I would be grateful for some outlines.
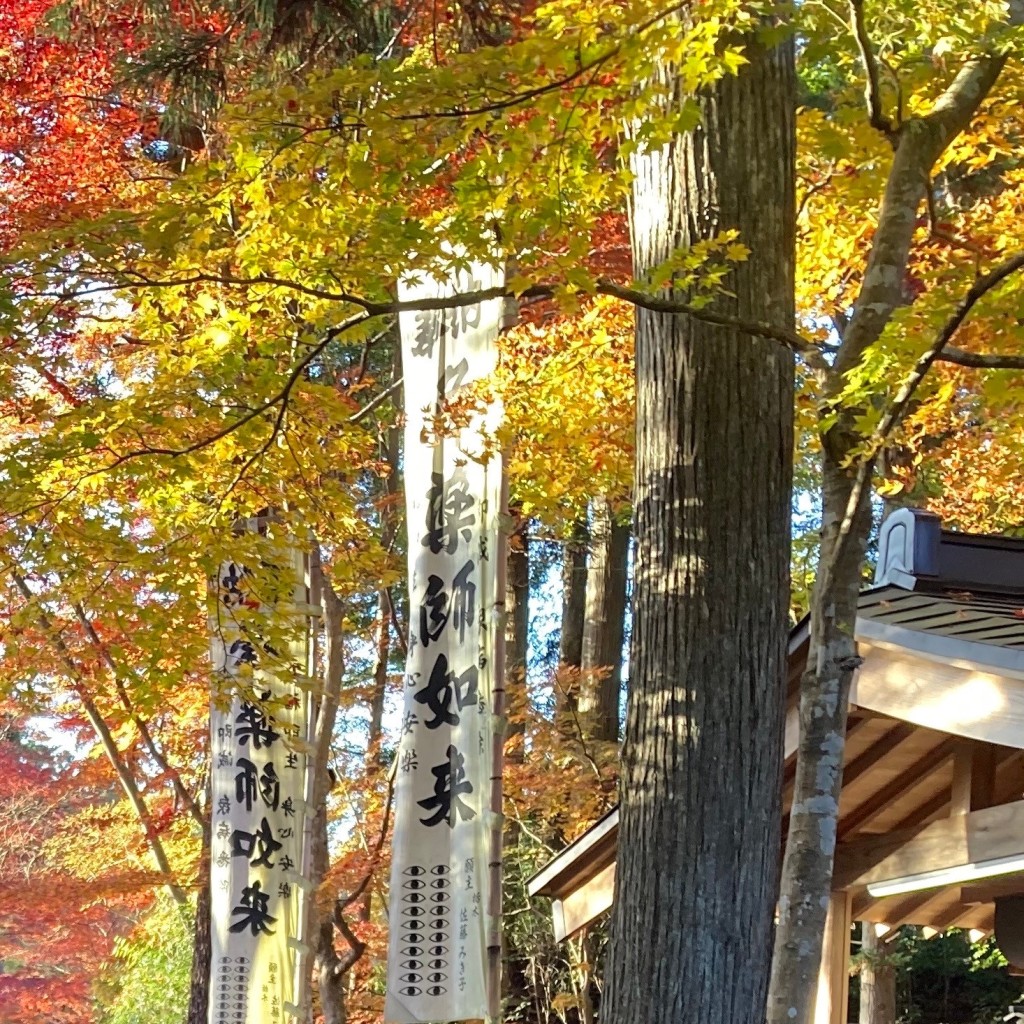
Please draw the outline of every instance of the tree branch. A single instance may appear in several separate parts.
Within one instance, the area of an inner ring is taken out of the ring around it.
[[[262,285],[287,289],[318,299],[353,305],[363,310],[366,316],[335,329],[303,359],[300,368],[304,368],[337,335],[367,318],[411,312],[437,311],[463,307],[497,299],[553,299],[557,290],[552,284],[534,284],[516,294],[502,285],[455,295],[386,302],[375,301],[351,292],[322,289],[285,278],[262,274],[249,277],[199,272],[185,277],[165,280],[151,279],[135,272],[136,280],[91,287],[54,296],[64,301],[118,289],[136,290],[186,287],[201,283],[247,287]],[[603,278],[596,281],[594,293],[617,298],[650,311],[676,315],[688,315],[701,322],[730,328],[755,336],[777,341],[804,358],[818,371],[828,372],[829,366],[821,357],[821,347],[791,330],[762,322],[727,316],[706,308],[619,284]],[[249,414],[245,422],[266,409],[261,407]],[[176,454],[167,450],[162,454]]]
[[[878,66],[867,30],[864,17],[864,0],[849,0],[851,26],[865,70],[866,79],[865,90],[865,98],[871,126],[881,132],[894,146],[897,130],[890,118],[884,114],[882,107],[880,79]]]
[[[209,831],[209,824],[195,800],[185,787],[177,770],[169,764],[166,757],[156,743],[147,723],[139,714],[125,687],[120,670],[113,659],[108,646],[101,639],[81,602],[74,602],[73,609],[90,642],[94,646],[108,670],[122,704],[136,726],[145,745],[157,766],[167,775],[179,799],[206,835]]]
[[[392,383],[387,389],[377,396],[365,406],[349,417],[348,422],[354,424],[359,422],[384,403],[400,390],[404,382],[404,378],[399,378]]]
[[[934,363],[938,360],[956,332],[966,319],[979,300],[1014,273],[1024,267],[1024,253],[1020,253],[1003,262],[986,274],[978,277],[926,350],[917,360],[866,445],[866,452],[860,457],[848,502],[844,522],[851,522],[865,489],[869,484],[875,456],[904,416],[917,389]]]
[[[926,351],[919,357],[875,431],[872,439],[874,448],[883,443],[902,419],[915,392],[933,364],[942,354],[956,332],[966,319],[980,299],[1024,266],[1024,253],[1019,253],[1000,264],[988,273],[977,278],[964,297],[939,331]]]
[[[176,457],[194,453],[218,441],[279,404],[283,407],[276,417],[271,436],[261,450],[266,451],[279,431],[283,420],[283,413],[292,390],[307,366],[338,336],[370,319],[370,315],[360,314],[327,331],[322,341],[308,351],[293,368],[280,391],[233,422],[210,435],[180,449],[162,448],[145,448],[119,454],[109,466],[103,467],[102,472],[106,472],[132,459],[144,456],[161,455]]]
[[[966,127],[996,81],[1005,63],[1004,55],[982,56],[968,61],[925,116],[911,119],[901,125],[895,153],[878,216],[878,225],[851,318],[835,361],[831,389],[835,394],[842,390],[844,376],[859,363],[868,347],[878,339],[895,310],[903,301],[902,287],[908,258],[917,224],[917,211],[926,194],[933,166],[950,143]]]
[[[936,357],[937,361],[946,362],[964,367],[981,369],[1024,370],[1024,355],[989,353],[976,353],[957,348],[946,346]]]
[[[113,736],[95,703],[87,692],[83,675],[61,633],[60,627],[52,621],[21,574],[14,571],[11,578],[27,604],[36,606],[36,617],[44,633],[49,635],[89,721],[125,793],[135,812],[153,858],[171,896],[179,906],[187,905],[187,897],[176,881],[168,858],[138,784],[117,746]]]

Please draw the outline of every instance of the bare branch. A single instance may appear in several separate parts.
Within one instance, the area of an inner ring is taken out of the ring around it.
[[[281,408],[276,418],[271,437],[261,450],[265,451],[280,430],[284,410],[291,392],[306,367],[334,340],[343,333],[365,322],[371,316],[360,314],[327,331],[322,341],[307,352],[292,370],[280,391],[238,419],[219,430],[181,449],[161,448],[147,448],[135,450],[118,455],[110,465],[103,467],[103,471],[108,471],[129,460],[143,456],[164,455],[175,457],[194,453],[227,436],[242,426],[280,404]]]
[[[383,392],[365,406],[349,417],[348,422],[354,424],[359,422],[384,403],[400,390],[404,382],[404,378],[400,378],[395,381]]]
[[[936,356],[936,360],[971,368],[998,370],[1024,370],[1024,355],[989,353],[976,353],[953,347],[946,347]]]
[[[228,274],[197,273],[182,278],[162,280],[147,278],[135,273],[136,281],[88,287],[79,291],[61,293],[58,298],[68,300],[115,289],[137,290],[186,287],[200,282],[243,287],[265,285],[287,289],[320,299],[353,305],[363,309],[367,317],[355,318],[356,322],[342,325],[305,357],[300,365],[304,366],[323,350],[327,341],[367,318],[394,314],[452,309],[497,299],[512,298],[521,300],[552,299],[557,291],[551,284],[535,284],[515,294],[501,285],[450,296],[384,302],[378,302],[350,292],[326,290],[272,275],[259,275],[243,278]],[[598,279],[594,289],[595,293],[617,298],[650,311],[676,315],[688,315],[702,322],[734,329],[751,335],[777,341],[806,359],[817,372],[828,372],[829,367],[820,357],[821,347],[791,330],[765,323],[727,316],[706,308],[615,283],[606,279]],[[253,411],[248,420],[266,409],[262,407]]]

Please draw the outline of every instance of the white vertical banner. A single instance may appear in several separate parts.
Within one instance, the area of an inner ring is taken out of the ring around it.
[[[473,413],[456,436],[437,436],[433,416],[441,400],[495,371],[503,302],[498,298],[484,303],[400,315],[406,414],[404,460],[410,592],[409,641],[398,764],[390,898],[388,974],[384,1020],[398,1024],[475,1019],[489,1017],[488,948],[498,934],[491,888],[492,833],[497,824],[491,805],[495,742],[492,718],[498,609],[498,538],[501,491],[501,458],[484,443],[492,434],[501,410],[492,404],[485,413]],[[502,284],[501,271],[475,263],[443,284],[430,279],[399,282],[399,299],[405,301],[465,294]]]
[[[214,690],[211,709],[212,802],[211,813],[211,977],[209,1024],[297,1024],[299,1017],[303,915],[310,885],[304,878],[304,837],[308,827],[306,803],[310,688],[308,684],[313,668],[313,637],[306,560],[298,548],[279,548],[279,566],[268,576],[265,565],[259,579],[277,578],[277,585],[262,594],[255,575],[241,563],[225,562],[218,576],[211,627]],[[275,645],[267,637],[289,634]]]

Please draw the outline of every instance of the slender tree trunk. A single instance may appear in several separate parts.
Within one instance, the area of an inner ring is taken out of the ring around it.
[[[860,972],[860,1024],[896,1024],[896,979],[895,966],[887,956],[889,944],[875,934],[874,925],[869,922],[863,922],[862,952],[865,956]]]
[[[509,539],[506,588],[505,643],[505,684],[507,705],[511,713],[506,738],[506,762],[521,763],[524,755],[522,739],[525,732],[526,678],[528,655],[529,609],[529,537],[526,522],[522,521],[514,509],[510,509],[510,515],[517,519],[517,524]]]
[[[344,973],[341,969],[341,959],[335,947],[334,924],[331,911],[327,906],[319,905],[316,910],[314,969],[321,1012],[324,1024],[345,1024],[347,1017],[345,998]],[[314,848],[313,861],[315,878],[318,882],[325,876],[329,866],[326,802],[316,808],[312,834]]]
[[[367,754],[372,761],[379,758],[383,727],[383,715],[387,689],[388,667],[390,656],[390,644],[391,622],[389,594],[385,588],[378,592],[378,610],[374,629],[375,637],[374,641],[375,653],[368,733]]]
[[[875,452],[865,449],[867,440],[858,428],[858,410],[839,404],[850,371],[856,369],[904,300],[903,286],[910,249],[933,168],[947,146],[965,129],[1000,74],[1006,57],[984,56],[967,61],[927,114],[903,122],[895,140],[895,151],[862,284],[825,389],[830,424],[822,429],[823,527],[817,575],[811,601],[811,626],[807,670],[801,682],[799,744],[786,851],[782,874],[767,1024],[810,1024],[813,1016],[834,861],[850,683],[858,662],[855,642],[856,614],[862,567],[871,528],[870,493]]]
[[[823,467],[824,510],[819,565],[832,567],[830,572],[819,572],[812,595],[811,635],[807,670],[801,682],[799,752],[794,783],[794,793],[779,902],[779,926],[776,936],[769,1020],[774,1024],[810,1024],[814,1010],[828,900],[831,886],[850,687],[858,661],[854,634],[861,572],[871,525],[870,489],[865,487],[850,519],[845,514],[853,492],[852,472],[826,456]],[[816,943],[807,936],[816,935]]]
[[[586,522],[578,522],[573,529],[572,536],[565,543],[562,568],[563,600],[559,652],[559,663],[576,668],[581,667],[584,631],[587,584],[587,553],[589,542],[589,534]]]
[[[209,1011],[211,960],[212,955],[210,922],[211,914],[211,902],[209,852],[209,836],[204,834],[201,864],[201,876],[199,881],[194,926],[193,957],[191,971],[189,1006],[186,1020],[188,1024],[207,1024]]]
[[[630,526],[616,522],[606,498],[596,497],[592,503],[593,513],[590,562],[588,567],[578,715],[583,738],[616,742],[619,737],[619,713],[623,640],[625,622],[626,582],[630,532]]]
[[[586,523],[581,521],[575,525],[571,537],[565,542],[562,573],[563,597],[559,651],[559,664],[561,669],[577,670],[581,669],[587,585],[587,552],[589,537]],[[557,681],[554,712],[556,725],[568,727],[569,722],[574,721],[578,694],[578,677],[571,672],[565,672]]]
[[[141,787],[127,761],[120,751],[109,728],[98,707],[88,692],[83,675],[60,631],[42,608],[37,607],[36,617],[44,632],[48,634],[64,665],[73,689],[81,702],[86,715],[125,794],[132,806],[157,868],[166,880],[168,891],[179,906],[187,905],[187,896],[175,880],[168,857],[144,798]],[[12,578],[27,603],[32,604],[36,598],[24,578],[19,573],[13,573]]]
[[[316,711],[311,757],[313,776],[311,802],[314,816],[311,829],[312,854],[310,859],[313,876],[310,880],[315,891],[325,877],[329,864],[327,837],[327,798],[332,785],[328,763],[344,672],[343,603],[321,570],[318,549],[314,548],[314,563],[312,568],[321,596],[324,617],[325,659],[324,685]],[[344,1024],[343,988],[332,986],[333,927],[331,910],[312,901],[307,915],[304,942],[314,951],[313,958],[305,960],[305,970],[316,973],[322,1012],[329,1024]],[[309,973],[305,976],[301,1019],[312,1021]],[[327,932],[332,937],[328,945]],[[329,1013],[342,1016],[329,1017]]]
[[[793,356],[781,346],[733,330],[637,310],[637,380],[636,557],[631,675],[623,753],[615,909],[602,1019],[608,1024],[733,1024],[763,1020],[778,872],[785,653],[787,616],[793,390]],[[734,294],[715,300],[723,312],[791,327],[794,317],[794,129],[795,81],[791,43],[766,52],[753,41],[746,52],[750,64],[701,94],[701,126],[663,148],[635,157],[631,225],[636,271],[642,273],[684,245],[734,227],[753,252],[724,285]],[[660,75],[677,104],[683,96],[673,68]]]
[[[379,762],[391,645],[390,644],[392,622],[390,593],[385,587],[378,592],[378,609],[376,626],[374,676],[371,700],[368,740],[368,753]],[[390,552],[394,542],[397,525],[394,504],[398,494],[400,427],[391,424],[384,432],[382,439],[383,457],[390,471],[384,480],[384,501],[380,514],[381,547]],[[402,377],[402,357],[400,344],[396,344],[393,356],[392,375],[396,381]],[[401,400],[397,395],[393,400],[397,407]]]

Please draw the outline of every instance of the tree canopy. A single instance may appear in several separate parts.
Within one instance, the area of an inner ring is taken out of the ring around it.
[[[505,452],[513,504],[528,527],[532,637],[525,689],[515,704],[506,816],[517,823],[509,870],[509,1004],[522,1020],[587,1019],[601,995],[600,933],[556,949],[526,901],[523,878],[613,803],[619,763],[611,746],[591,737],[573,709],[580,665],[541,656],[542,626],[564,602],[558,575],[599,500],[630,520],[635,456],[634,310],[675,315],[784,349],[796,358],[794,507],[811,525],[794,549],[794,610],[825,604],[846,556],[859,580],[865,550],[872,498],[927,505],[964,529],[1020,530],[1024,386],[1020,24],[1016,2],[866,4],[834,0],[785,8],[744,0],[708,0],[692,5],[635,0],[556,0],[540,4],[275,3],[0,0],[0,551],[5,599],[0,622],[0,757],[17,783],[15,806],[0,842],[0,890],[18,942],[3,954],[16,979],[0,991],[4,1019],[31,1021],[59,987],[67,1020],[106,1020],[120,981],[98,969],[115,951],[138,974],[173,969],[149,959],[155,921],[178,919],[201,879],[209,690],[207,582],[229,556],[258,564],[269,540],[237,532],[238,521],[272,512],[279,534],[310,539],[338,601],[346,660],[332,759],[332,861],[318,899],[338,911],[337,945],[352,955],[349,1015],[373,1020],[380,1006],[394,701],[406,641],[400,484],[401,364],[395,357],[398,278],[501,261],[519,322],[503,334],[496,378],[449,404],[435,429],[452,430],[479,402],[500,399],[507,417],[492,446]],[[635,273],[629,240],[631,166],[682,136],[702,137],[702,95],[750,67],[752,50],[793,40],[797,56],[795,319],[785,324],[723,311],[761,240],[726,226]],[[129,853],[116,871],[91,850],[99,832]],[[74,754],[52,752],[57,734]]]

